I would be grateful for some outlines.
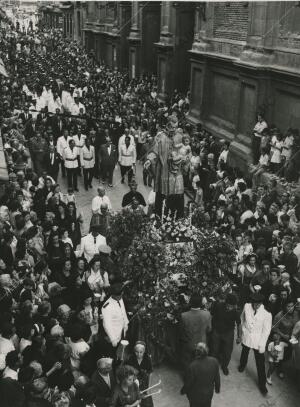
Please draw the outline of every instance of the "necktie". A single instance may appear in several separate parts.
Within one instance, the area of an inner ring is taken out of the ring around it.
[[[119,300],[117,300],[119,306],[121,309],[121,305]]]
[[[96,239],[98,238],[94,237],[94,243],[96,246]]]

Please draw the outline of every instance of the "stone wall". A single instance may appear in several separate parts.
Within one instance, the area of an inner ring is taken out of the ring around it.
[[[239,2],[221,3],[206,3],[206,18],[199,14],[196,26],[197,30],[191,53],[191,108],[188,116],[192,122],[200,122],[217,136],[231,141],[231,149],[236,164],[244,166],[252,160],[251,147],[252,130],[256,121],[256,113],[263,111],[268,123],[277,125],[283,133],[289,127],[300,128],[300,9],[297,2],[285,2],[253,2],[245,5]]]
[[[247,37],[248,27],[249,13],[249,9],[245,3],[241,2],[221,2],[223,3],[216,2],[214,6],[213,34],[215,38],[228,39],[230,40],[245,41]]]

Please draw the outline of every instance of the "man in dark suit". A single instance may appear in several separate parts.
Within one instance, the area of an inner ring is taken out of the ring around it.
[[[118,159],[118,156],[116,147],[112,144],[111,139],[108,135],[106,138],[106,144],[104,144],[100,147],[99,152],[100,173],[102,178],[102,183],[105,183],[106,180],[108,180],[108,184],[111,188],[112,187],[113,179],[113,172]]]
[[[52,116],[49,122],[51,126],[55,141],[62,135],[63,130],[64,126],[64,122],[61,117],[60,113],[60,109],[57,108],[56,111],[55,115]]]
[[[25,125],[26,125],[27,122],[31,119],[32,119],[32,115],[33,114],[29,113],[29,109],[28,106],[25,106],[24,109],[24,111],[19,114],[19,118],[22,120],[22,124]]]
[[[181,349],[182,363],[184,370],[193,359],[196,344],[200,342],[207,343],[208,341],[207,335],[211,330],[211,315],[209,311],[201,308],[203,308],[202,303],[202,298],[198,295],[192,295],[190,302],[190,311],[182,313],[181,318]]]
[[[181,390],[181,394],[186,394],[190,404],[190,407],[211,407],[211,404],[214,392],[219,393],[220,391],[220,382],[219,365],[217,359],[208,356],[208,349],[205,343],[201,342],[197,344],[195,349],[196,357],[189,366],[186,372],[184,380],[184,385]]]
[[[91,382],[95,385],[96,391],[96,406],[107,407],[109,406],[115,385],[115,379],[112,370],[112,359],[108,358],[100,358],[97,362],[97,370],[93,374],[91,378]]]
[[[24,131],[24,135],[27,141],[34,137],[38,128],[37,122],[35,117],[31,117],[31,119],[26,122]]]
[[[45,167],[48,175],[50,175],[56,182],[58,177],[60,158],[58,153],[57,153],[54,145],[50,145],[49,148],[49,152],[46,153],[45,158]]]

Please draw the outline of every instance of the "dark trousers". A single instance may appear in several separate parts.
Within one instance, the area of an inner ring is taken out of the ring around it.
[[[41,176],[43,172],[44,170],[45,172],[45,167],[43,161],[42,161],[39,159],[35,159],[34,162],[34,168],[38,176]]]
[[[234,330],[228,332],[220,333],[213,329],[211,340],[211,348],[212,356],[218,359],[222,367],[228,367],[230,361],[233,348],[234,336]]]
[[[84,185],[86,189],[90,185],[91,185],[93,179],[94,169],[95,168],[87,168],[89,169],[83,168]]]
[[[107,180],[109,184],[112,184],[113,182],[113,178],[114,166],[101,165],[101,177],[102,181],[106,181]]]
[[[53,178],[55,182],[57,182],[58,174],[58,169],[56,170],[50,170],[48,171],[49,175]]]
[[[143,170],[143,179],[144,185],[152,186],[151,185],[153,177],[152,176],[149,172],[148,170],[144,169]]]
[[[62,177],[65,177],[66,175],[66,171],[63,159],[61,162],[61,167]]]
[[[259,160],[260,154],[261,138],[254,135],[253,134],[252,143],[252,151],[254,164],[257,164]]]
[[[265,358],[264,353],[259,353],[258,350],[253,349],[254,352],[257,371],[258,377],[258,382],[259,386],[261,389],[265,388],[266,384],[265,360]],[[242,350],[240,360],[240,368],[243,369],[246,367],[248,361],[248,357],[250,349],[250,348],[244,345],[242,345]]]
[[[129,185],[131,181],[133,176],[133,170],[131,166],[124,166],[120,165],[121,175],[122,181],[124,181],[124,178],[127,172],[128,175],[128,183]]]
[[[190,407],[211,407],[212,399],[211,399],[207,401],[203,401],[199,400],[198,402],[194,403],[195,402],[190,402]]]
[[[67,174],[67,178],[68,188],[78,189],[77,188],[77,182],[78,168],[66,168]]]

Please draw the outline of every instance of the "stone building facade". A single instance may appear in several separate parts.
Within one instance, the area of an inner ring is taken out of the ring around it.
[[[51,1],[44,1],[39,4],[38,10],[39,14],[39,26],[49,28],[59,29],[63,30],[64,36],[69,39],[74,39],[74,26],[73,22],[74,14],[74,5],[78,2],[66,1],[61,2]]]
[[[258,112],[263,112],[268,123],[275,123],[283,132],[289,127],[300,127],[300,29],[300,11],[299,2],[187,2],[110,2],[101,1],[97,2],[80,2],[74,9],[75,38],[81,40],[89,50],[93,50],[97,59],[113,68],[128,69],[131,78],[147,72],[158,76],[159,96],[163,101],[176,89],[182,92],[191,91],[191,103],[188,118],[193,123],[201,123],[217,136],[231,141],[231,147],[236,164],[244,165],[251,157],[250,151],[252,131]],[[77,28],[80,20],[81,29]]]
[[[235,161],[242,165],[251,158],[250,150],[252,131],[257,113],[261,111],[269,124],[275,123],[283,132],[289,127],[300,127],[300,117],[299,113],[300,101],[300,15],[299,2],[282,2],[248,2],[207,3],[196,8],[194,41],[190,52],[191,66],[191,104],[189,116],[191,121],[202,123],[215,134],[231,141],[231,149],[234,153]]]

